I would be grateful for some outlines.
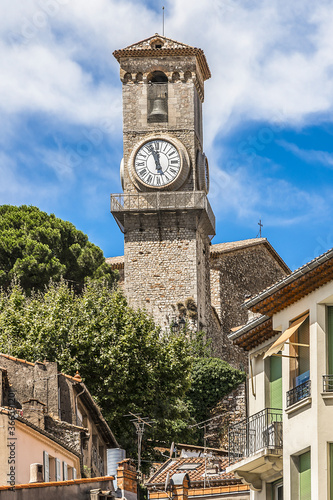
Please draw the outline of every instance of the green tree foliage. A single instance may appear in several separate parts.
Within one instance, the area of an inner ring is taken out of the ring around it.
[[[228,394],[242,382],[245,380],[245,373],[235,369],[225,362],[218,358],[209,358],[204,357],[194,359],[192,369],[192,375],[191,386],[187,394],[191,404],[193,416],[197,422],[203,421],[209,417],[209,412],[224,396]]]
[[[128,306],[126,300],[119,291],[110,289],[105,283],[89,281],[78,296],[64,280],[50,284],[43,293],[35,291],[28,297],[21,286],[15,282],[7,291],[0,292],[0,351],[31,361],[42,360],[57,361],[60,370],[73,375],[77,369],[99,405],[121,445],[131,452],[135,452],[135,429],[129,418],[123,418],[129,412],[140,413],[153,419],[155,423],[145,437],[167,441],[189,438],[188,423],[190,416],[184,397],[190,383],[191,358],[188,352],[188,341],[184,335],[162,334],[153,321],[144,311],[135,311]]]
[[[81,290],[86,277],[107,279],[110,284],[116,279],[116,275],[105,262],[102,250],[88,241],[88,237],[72,224],[57,218],[53,214],[49,215],[32,206],[25,206],[17,207],[3,204],[0,208],[0,285],[7,288],[14,277],[18,277],[22,287],[26,290],[36,289],[41,290],[48,284],[51,278],[55,281],[59,281],[61,277],[74,283],[77,290]]]

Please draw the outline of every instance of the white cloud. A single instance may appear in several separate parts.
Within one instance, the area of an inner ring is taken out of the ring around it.
[[[205,122],[205,148],[210,154],[210,163],[214,164],[213,144],[231,130],[235,131],[246,120],[259,120],[266,123],[286,123],[294,127],[318,123],[333,110],[333,67],[332,63],[333,41],[332,33],[333,13],[331,2],[326,0],[291,2],[287,0],[217,0],[213,2],[198,0],[170,0],[166,7],[166,36],[203,48],[212,71],[212,79],[206,83]],[[143,2],[124,0],[3,0],[0,4],[0,57],[1,61],[0,98],[0,130],[6,129],[12,142],[20,129],[20,118],[43,116],[44,123],[55,122],[62,142],[58,149],[35,143],[36,152],[43,163],[55,171],[59,179],[71,179],[77,170],[70,163],[65,139],[60,133],[76,125],[88,131],[103,128],[100,121],[106,117],[109,125],[107,133],[117,144],[121,142],[121,85],[119,81],[118,66],[112,55],[113,50],[126,46],[161,30],[161,14],[150,10]],[[219,199],[218,210],[234,212],[243,218],[258,217],[265,210],[273,224],[290,223],[312,217],[324,210],[325,202],[317,196],[310,195],[281,180],[265,179],[246,167],[224,171],[214,168],[211,177],[227,188],[228,196]],[[310,156],[330,166],[330,154],[312,151],[305,153],[293,150],[307,162]],[[4,174],[14,193],[19,188],[15,173],[7,165]],[[74,151],[85,138],[84,134],[74,145]],[[280,208],[278,217],[274,215],[277,202]],[[211,194],[214,201],[214,185]]]
[[[185,28],[185,38],[202,47],[205,51],[213,76],[211,82],[207,82],[206,103],[206,143],[211,143],[218,133],[222,134],[232,127],[236,127],[245,119],[255,119],[267,121],[278,120],[281,115],[291,125],[302,125],[315,119],[313,113],[327,113],[332,109],[333,97],[332,50],[333,40],[330,29],[332,22],[332,4],[324,0],[313,3],[305,0],[296,4],[283,0],[241,2],[228,0],[221,0],[208,7],[207,2],[177,0],[174,15],[170,25],[176,29],[177,37],[181,38]]]
[[[236,164],[224,170],[214,165],[211,172],[211,185],[209,197],[214,210],[218,216],[223,218],[232,216],[246,224],[250,224],[264,217],[266,226],[279,226],[283,227],[305,223],[309,223],[330,218],[329,206],[332,193],[324,192],[318,193],[315,188],[311,191],[306,191],[288,181],[270,176],[267,171],[274,171],[274,164],[265,169],[264,161],[258,157],[253,165],[247,164],[243,166]]]
[[[331,31],[333,16],[330,2],[319,0],[315,3],[304,0],[295,5],[285,0],[255,1],[217,0],[213,3],[199,0],[172,0],[166,10],[166,35],[203,48],[212,70],[213,78],[207,85],[206,100],[206,138],[208,146],[216,135],[238,125],[244,119],[270,120],[282,116],[290,123],[304,124],[313,117],[313,113],[323,113],[332,110],[333,94],[333,75],[331,57],[333,42]],[[2,78],[0,83],[1,109],[5,113],[42,112],[71,123],[93,124],[108,109],[110,115],[121,124],[120,87],[117,64],[112,57],[112,50],[125,46],[160,30],[161,15],[148,9],[143,2],[100,0],[84,2],[80,0],[26,0],[23,5],[19,0],[4,0],[0,6],[0,29],[3,39],[0,49],[2,64]],[[14,32],[22,43],[12,44]]]
[[[323,165],[332,169],[333,167],[333,154],[326,151],[316,150],[310,149],[308,150],[299,148],[296,144],[289,143],[282,140],[277,142],[287,150],[292,152],[293,154],[301,159],[307,163],[314,164],[319,164]]]

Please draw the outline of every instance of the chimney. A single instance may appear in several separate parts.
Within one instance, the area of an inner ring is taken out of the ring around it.
[[[30,399],[22,403],[23,417],[30,422],[45,431],[44,412],[45,414],[46,405],[38,400],[36,399]]]
[[[130,459],[126,459],[118,463],[117,476],[117,486],[121,491],[121,497],[130,500],[137,500],[137,473],[135,467],[133,463]]]
[[[170,482],[173,500],[188,500],[188,491],[190,486],[190,482],[188,473],[183,473],[179,474],[174,474],[171,479]]]
[[[43,476],[43,465],[38,463],[32,463],[34,464],[30,464],[30,483],[37,483],[42,482],[44,481]]]

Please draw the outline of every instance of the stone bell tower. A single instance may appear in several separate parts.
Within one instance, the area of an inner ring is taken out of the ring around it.
[[[131,306],[146,308],[163,328],[169,326],[177,315],[177,305],[192,297],[197,305],[197,327],[208,329],[211,316],[209,266],[209,244],[215,233],[215,218],[207,198],[209,183],[208,161],[203,152],[202,107],[204,96],[204,81],[211,77],[210,71],[203,51],[156,34],[156,35],[113,53],[119,63],[123,92],[123,131],[124,153],[120,169],[123,194],[111,194],[111,211],[124,235],[124,256],[125,292]]]

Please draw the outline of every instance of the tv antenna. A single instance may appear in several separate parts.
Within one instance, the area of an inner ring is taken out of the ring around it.
[[[138,436],[138,471],[140,474],[141,462],[142,439],[145,429],[146,424],[147,426],[151,427],[152,421],[150,421],[148,417],[141,417],[140,415],[129,412],[129,415],[124,415],[127,417],[135,417],[131,419],[131,421],[134,425],[136,429],[136,432]]]
[[[204,451],[205,465],[204,484],[204,490],[206,487],[207,467],[207,424],[212,421],[219,417],[215,416],[211,418],[193,425],[189,426],[189,428],[193,428],[196,427],[199,429],[204,429]]]

